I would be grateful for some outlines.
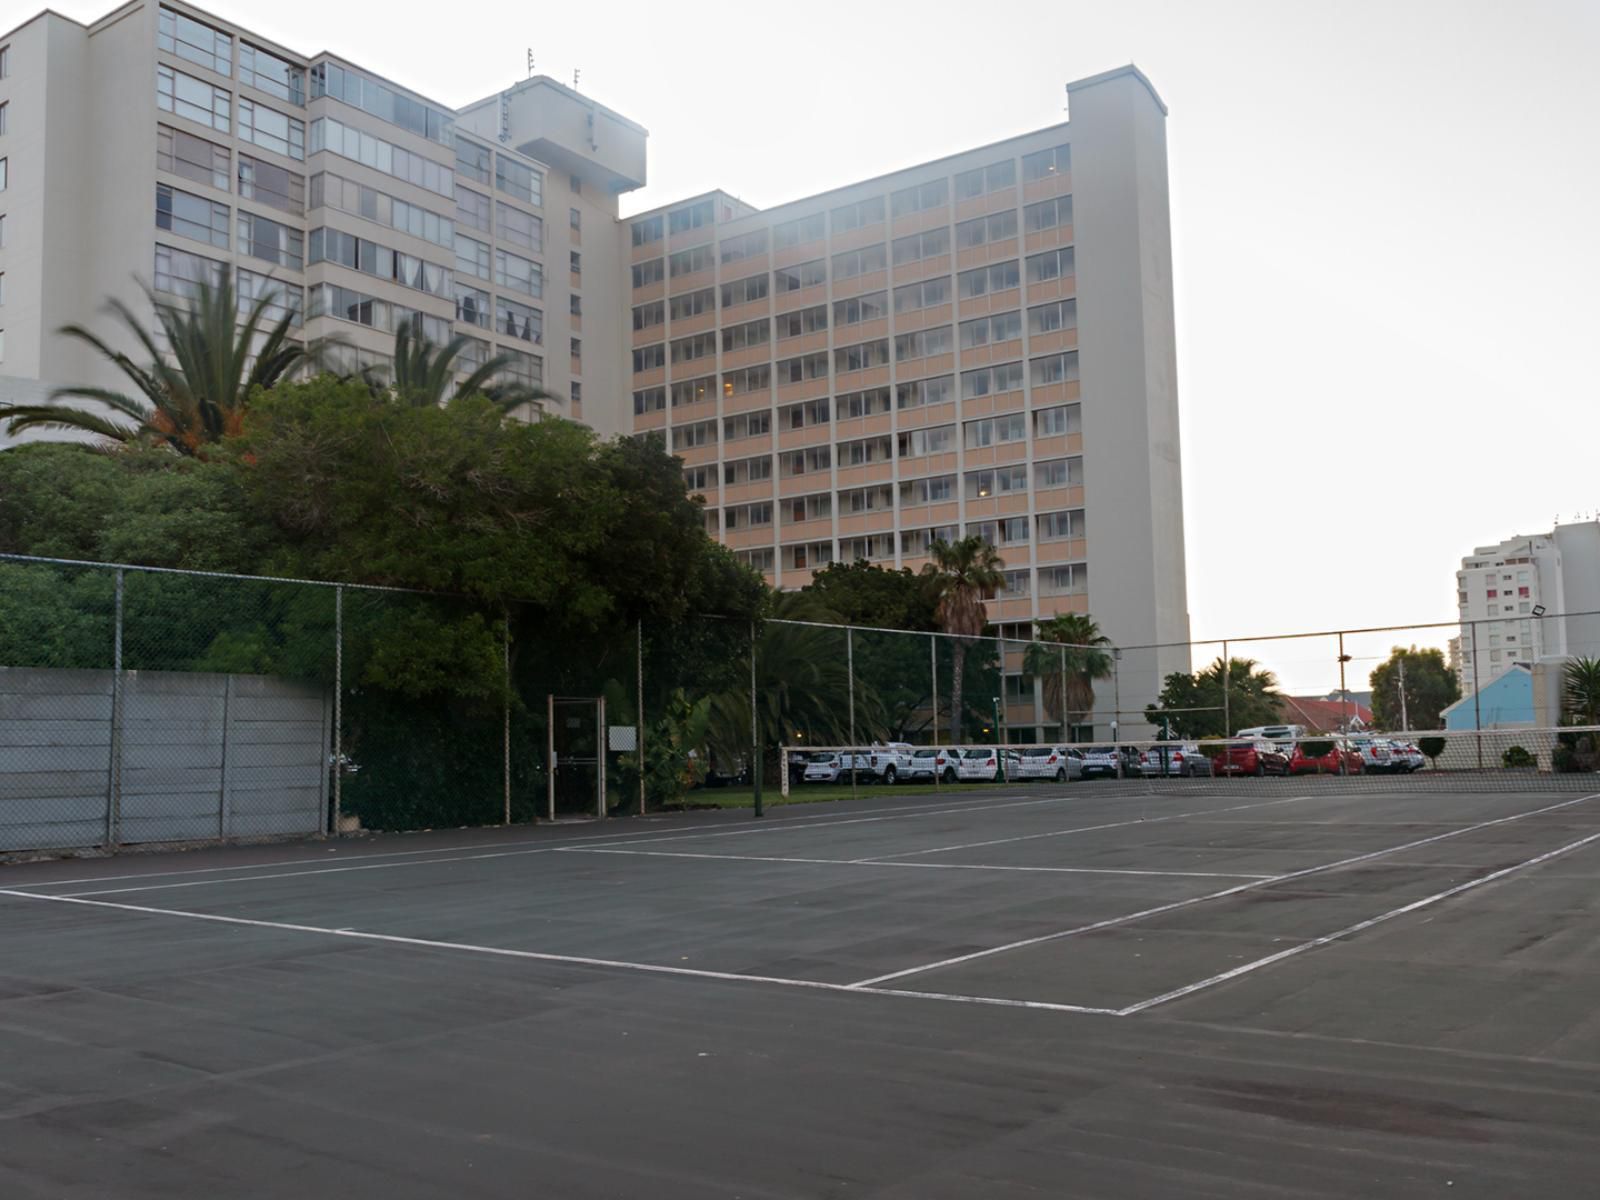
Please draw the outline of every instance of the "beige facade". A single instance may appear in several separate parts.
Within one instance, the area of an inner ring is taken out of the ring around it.
[[[305,338],[339,335],[363,362],[382,363],[403,320],[435,340],[470,336],[468,366],[489,353],[513,353],[521,377],[553,393],[545,408],[610,434],[662,435],[707,506],[707,529],[779,587],[799,587],[830,560],[920,568],[934,539],[983,533],[1006,559],[1006,587],[988,603],[994,623],[1018,637],[1055,612],[1091,612],[1119,646],[1155,646],[1123,659],[1120,708],[1136,713],[1188,659],[1163,103],[1131,67],[1069,85],[1072,121],[762,212],[721,191],[620,220],[617,197],[644,184],[646,131],[574,90],[540,76],[455,111],[327,53],[303,55],[182,3],[134,0],[86,27],[47,11],[3,37],[6,185],[0,193],[0,375],[56,382],[110,382],[103,362],[54,330],[93,317],[107,296],[142,305],[137,279],[179,296],[199,277],[229,271],[245,296],[269,287],[298,314]],[[1019,694],[1009,720],[1025,728],[1042,714]],[[1096,723],[1108,733],[1110,696]]]

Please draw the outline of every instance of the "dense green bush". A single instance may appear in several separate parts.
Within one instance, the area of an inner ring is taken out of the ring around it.
[[[1512,745],[1505,750],[1502,755],[1502,765],[1507,768],[1524,768],[1533,766],[1535,761],[1530,752],[1520,745]]]

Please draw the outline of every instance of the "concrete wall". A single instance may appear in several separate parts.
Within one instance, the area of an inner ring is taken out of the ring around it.
[[[120,722],[114,720],[113,672],[0,668],[0,852],[315,834],[325,829],[331,706],[322,689],[292,681],[256,676],[130,671],[123,674]]]

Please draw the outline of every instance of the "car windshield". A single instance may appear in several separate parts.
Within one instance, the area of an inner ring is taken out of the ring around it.
[[[913,757],[918,758],[932,758],[937,757],[939,751],[935,749],[919,749],[914,753]]]
[[[1095,755],[1115,755],[1117,752],[1116,748],[1111,746],[1098,746],[1087,749],[1084,753]]]
[[[994,756],[994,752],[992,749],[971,749],[965,752],[965,757],[971,759],[986,759]]]

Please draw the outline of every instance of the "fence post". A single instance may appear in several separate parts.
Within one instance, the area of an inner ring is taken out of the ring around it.
[[[556,767],[555,754],[555,727],[554,716],[555,712],[554,693],[547,694],[547,751],[546,766],[548,819],[553,822],[555,818]]]
[[[1006,651],[1004,637],[997,637],[999,679],[997,688],[1000,702],[996,716],[996,726],[995,735],[999,744],[997,755],[999,776],[1004,777],[1004,748],[1008,743],[1007,720],[1009,700],[1006,688]]]
[[[1061,740],[1064,745],[1070,742],[1068,726],[1068,712],[1066,700],[1067,690],[1067,672],[1065,650],[1064,643],[1059,650],[1059,666],[1058,699],[1060,706],[1061,717],[1060,721],[1061,733]]]
[[[605,698],[602,694],[597,700],[597,818],[604,819],[607,814],[606,771],[606,757],[609,745],[609,733],[607,723]]]
[[[108,849],[115,851],[120,841],[120,823],[123,711],[124,701],[123,684],[124,572],[119,566],[114,573],[114,638],[109,770],[108,776],[107,819],[106,841]]]
[[[642,618],[637,620],[636,633],[636,682],[637,696],[636,747],[635,751],[638,768],[639,782],[638,811],[641,818],[646,812],[645,761],[644,661]]]
[[[1222,672],[1224,727],[1223,736],[1225,740],[1232,738],[1231,727],[1230,687],[1231,667],[1231,661],[1228,640],[1223,640],[1222,645]]]
[[[344,771],[342,744],[343,613],[344,585],[335,585],[335,670],[333,716],[333,732],[332,831],[336,837],[342,832],[342,778]]]
[[[1481,715],[1481,698],[1482,683],[1477,644],[1477,621],[1469,622],[1473,671],[1474,726],[1476,747],[1477,769],[1483,770],[1483,757]]]
[[[757,624],[753,619],[750,624],[750,692],[751,714],[751,771],[753,783],[753,814],[756,819],[762,818],[763,814],[760,744],[758,727],[757,682]]]
[[[780,773],[780,793],[786,800],[790,793],[789,770],[789,753],[786,745],[782,745],[779,751]]]
[[[503,644],[503,664],[505,695],[503,709],[503,767],[504,795],[503,824],[509,826],[512,820],[511,731],[511,707],[512,685],[510,659],[509,624],[509,611],[504,613]]]
[[[852,799],[856,799],[857,785],[857,775],[856,764],[858,756],[855,745],[856,740],[855,723],[855,694],[853,660],[853,628],[846,626],[847,642],[848,708]]]
[[[937,636],[930,633],[930,671],[932,706],[932,723],[933,745],[936,751],[940,743],[938,724],[937,653]],[[936,791],[940,790],[940,773],[937,752],[933,758],[933,775]]]
[[[1340,730],[1341,738],[1349,738],[1348,695],[1346,684],[1346,664],[1349,659],[1344,646],[1344,632],[1338,633],[1338,653],[1340,680],[1340,693],[1341,713]],[[1340,775],[1348,774],[1347,762],[1341,746],[1340,760]]]

